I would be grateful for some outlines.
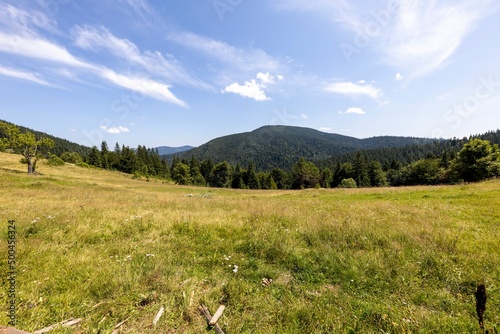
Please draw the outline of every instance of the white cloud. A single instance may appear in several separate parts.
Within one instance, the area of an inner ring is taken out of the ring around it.
[[[68,66],[74,70],[82,71],[96,75],[118,86],[134,91],[142,93],[150,97],[178,105],[183,107],[187,107],[186,103],[180,100],[170,91],[169,86],[157,81],[150,79],[127,76],[119,74],[107,68],[86,62],[75,57],[63,47],[35,35],[30,35],[26,36],[6,34],[0,31],[0,52],[3,52],[56,64]],[[25,79],[31,78],[33,82],[37,82],[36,78],[24,75]],[[10,71],[11,76],[17,75],[19,77],[22,73],[14,73]],[[60,69],[53,73],[62,73]],[[67,68],[64,76],[67,77]]]
[[[331,132],[332,130],[332,128],[330,127],[321,127],[317,130],[324,132]]]
[[[402,74],[398,72],[397,74],[396,72],[395,80],[400,81],[401,81],[405,78],[404,77]]]
[[[178,105],[182,107],[187,107],[187,104],[179,99],[170,91],[169,86],[164,84],[147,78],[133,77],[118,74],[111,70],[106,69],[101,72],[102,77],[121,87],[141,93],[151,97]]]
[[[35,60],[32,65],[42,69],[52,76],[57,76],[62,79],[78,80],[78,75],[89,74],[107,81],[117,86],[141,93],[152,98],[182,106],[187,107],[186,103],[177,98],[170,90],[170,86],[158,80],[151,79],[149,74],[137,75],[126,75],[120,74],[104,66],[96,65],[76,57],[64,47],[41,36],[35,29],[40,28],[51,30],[56,24],[42,12],[20,9],[13,6],[0,5],[0,52],[28,58]],[[94,47],[103,48],[104,43],[117,54],[122,53],[127,60],[152,68],[161,73],[163,65],[168,64],[167,60],[158,53],[142,55],[132,42],[116,38],[103,28],[102,30],[80,29],[78,44],[83,47],[90,48]],[[47,85],[48,83],[28,71],[3,68],[2,74],[8,76],[26,80],[40,84]],[[139,8],[147,2],[140,0],[125,0],[132,6]],[[172,71],[174,76],[182,76],[182,71]],[[179,69],[174,63],[172,69]],[[54,64],[58,68],[49,68]]]
[[[38,74],[18,70],[4,67],[0,66],[0,75],[2,75],[12,77],[19,79],[33,82],[39,84],[48,86],[52,86],[51,84],[44,80],[39,78],[37,75]]]
[[[34,58],[60,64],[89,69],[96,69],[96,67],[78,59],[68,52],[65,48],[48,41],[37,36],[28,36],[8,34],[0,32],[0,52],[3,52],[31,58]],[[43,49],[43,53],[39,51]]]
[[[381,96],[382,92],[381,88],[377,88],[370,84],[367,84],[363,82],[359,83],[347,82],[337,82],[335,83],[327,84],[324,89],[326,92],[341,94],[351,96],[366,96],[376,100]]]
[[[304,119],[308,119],[309,117],[309,116],[305,114],[301,114],[300,117],[300,118]]]
[[[255,79],[250,80],[252,81],[246,81],[243,85],[237,84],[239,83],[234,83],[226,87],[222,91],[222,93],[233,93],[259,101],[263,101],[270,100],[266,95],[261,86],[257,83]]]
[[[127,133],[131,131],[127,128],[122,126],[115,127],[111,127],[109,128],[105,126],[102,126],[98,128],[106,133],[113,134],[118,134]]]
[[[339,111],[339,114],[350,114],[363,115],[367,113],[361,108],[357,107],[349,107],[345,112]]]
[[[232,93],[236,94],[259,101],[266,101],[271,99],[265,95],[264,89],[267,89],[269,85],[275,85],[274,76],[269,73],[264,73],[260,72],[256,74],[256,78],[249,81],[245,81],[243,85],[241,85],[238,83],[233,83],[226,87],[220,92],[225,93]]]
[[[274,78],[269,72],[265,73],[259,72],[256,77],[257,77],[257,79],[261,80],[261,84],[264,85],[271,84],[275,84],[274,79]]]

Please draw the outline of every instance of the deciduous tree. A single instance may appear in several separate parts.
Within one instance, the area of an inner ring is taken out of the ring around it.
[[[0,122],[0,132],[3,132],[5,137],[0,140],[2,144],[0,145],[11,149],[16,153],[23,155],[23,161],[28,165],[27,170],[29,174],[34,173],[38,159],[48,152],[49,149],[54,147],[54,142],[50,138],[44,137],[38,138],[30,131],[22,133],[18,127],[4,122]]]

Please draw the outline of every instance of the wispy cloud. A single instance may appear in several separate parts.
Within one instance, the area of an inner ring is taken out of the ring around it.
[[[397,72],[399,73],[396,73],[395,78],[396,81],[401,81],[405,78],[404,77],[401,73]]]
[[[351,32],[352,40],[345,41],[360,53],[364,47],[370,47],[378,51],[383,61],[398,68],[404,68],[408,75],[408,80],[430,73],[442,67],[462,44],[466,36],[473,31],[480,20],[500,7],[494,0],[475,1],[469,0],[403,0],[393,1],[388,4],[381,4],[377,2],[355,2],[320,0],[277,0],[273,8],[300,11],[312,11],[322,16],[327,15],[330,22],[337,27],[341,27]],[[356,37],[365,41],[363,45],[356,44]]]
[[[41,36],[30,26],[28,18],[35,14],[11,6],[8,8],[10,24],[21,29],[13,34],[5,25],[0,25],[0,53],[5,53],[32,59],[50,70],[51,65],[57,66],[57,70],[53,70],[52,74],[59,74],[64,79],[75,77],[79,74],[91,74],[117,86],[141,93],[152,98],[178,105],[182,107],[187,107],[186,103],[177,98],[170,90],[170,85],[152,79],[147,75],[136,76],[120,74],[104,66],[92,63],[76,57],[64,47]],[[26,80],[43,85],[49,85],[49,83],[22,69],[15,70],[3,68],[2,74],[8,76]],[[133,51],[133,46],[125,43],[122,46],[122,52],[128,46]],[[43,18],[44,13],[35,13]],[[133,57],[134,53],[130,51],[129,56]],[[120,40],[116,39],[115,44],[119,44]],[[45,21],[38,17],[39,22]],[[140,56],[137,61],[141,60]]]
[[[332,128],[330,127],[321,127],[317,130],[324,132],[331,132],[332,130]]]
[[[426,0],[428,1],[402,1],[394,18],[394,22],[390,27],[390,31],[386,34],[382,35],[379,46],[385,56],[385,61],[398,66],[403,66],[411,70],[411,77],[421,76],[440,68],[461,45],[468,34],[473,31],[479,20],[487,15],[494,2],[488,0],[479,2],[470,0],[440,1]]]
[[[378,100],[382,93],[382,90],[370,84],[368,84],[364,81],[360,81],[356,83],[350,82],[338,82],[327,84],[324,88],[324,90],[331,93],[335,93],[349,96],[353,97],[360,96],[366,96],[371,98],[375,100]]]
[[[175,83],[209,89],[211,88],[208,84],[188,73],[182,65],[177,60],[174,56],[169,54],[165,55],[157,51],[149,51],[141,52],[137,46],[127,39],[121,39],[115,36],[107,29],[103,27],[83,26],[78,26],[73,29],[74,41],[77,46],[86,50],[97,52],[104,50],[108,52],[114,56],[123,60],[129,65],[138,67],[147,71],[150,76],[157,76],[170,82]]]
[[[11,77],[19,79],[33,82],[41,85],[52,86],[50,83],[42,79],[40,79],[36,73],[32,73],[4,67],[0,66],[0,75],[8,76]]]
[[[168,39],[186,47],[197,51],[206,57],[218,63],[219,70],[223,72],[221,76],[226,77],[226,80],[233,80],[237,77],[247,76],[252,73],[261,72],[280,72],[284,71],[284,61],[269,55],[264,50],[249,48],[245,49],[232,46],[225,42],[195,34],[190,32],[176,32],[168,35]]]

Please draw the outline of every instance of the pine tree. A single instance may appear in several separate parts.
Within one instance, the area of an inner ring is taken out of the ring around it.
[[[253,161],[249,162],[249,163],[246,171],[244,180],[246,185],[247,185],[248,189],[258,189],[260,188],[259,181],[255,172]]]
[[[109,158],[108,160],[109,150],[106,141],[103,141],[101,144],[101,167],[105,169],[110,169]]]
[[[376,187],[386,186],[387,184],[387,180],[386,173],[383,171],[382,166],[379,161],[375,160],[374,160],[370,162],[369,167],[369,174],[370,182],[371,186]]]
[[[219,163],[214,167],[211,185],[214,187],[225,188],[229,187],[231,183],[231,169],[228,163],[224,161]]]
[[[93,146],[87,158],[87,163],[90,165],[101,168],[102,167],[101,162],[101,155],[99,151],[96,146]]]
[[[327,167],[323,169],[323,170],[321,173],[321,181],[320,183],[323,188],[330,188],[333,180],[333,173],[330,168]]]
[[[370,180],[368,166],[366,159],[366,156],[362,154],[359,152],[357,152],[355,160],[353,165],[354,169],[354,180],[355,180],[358,187],[369,187],[370,185]]]
[[[246,188],[246,186],[244,182],[244,175],[245,171],[242,170],[240,165],[238,162],[232,174],[231,188],[236,189],[242,189]]]
[[[192,178],[192,184],[198,186],[206,186],[207,183],[200,170],[200,166],[199,162],[196,157],[192,156],[191,158],[189,168],[190,166],[190,174]]]

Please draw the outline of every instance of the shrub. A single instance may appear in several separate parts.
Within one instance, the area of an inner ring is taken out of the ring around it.
[[[56,155],[55,154],[51,154],[47,160],[47,163],[51,166],[62,166],[66,163],[63,160]]]
[[[338,187],[341,188],[357,188],[357,186],[356,181],[352,178],[346,178],[348,179],[343,179],[340,183]]]

